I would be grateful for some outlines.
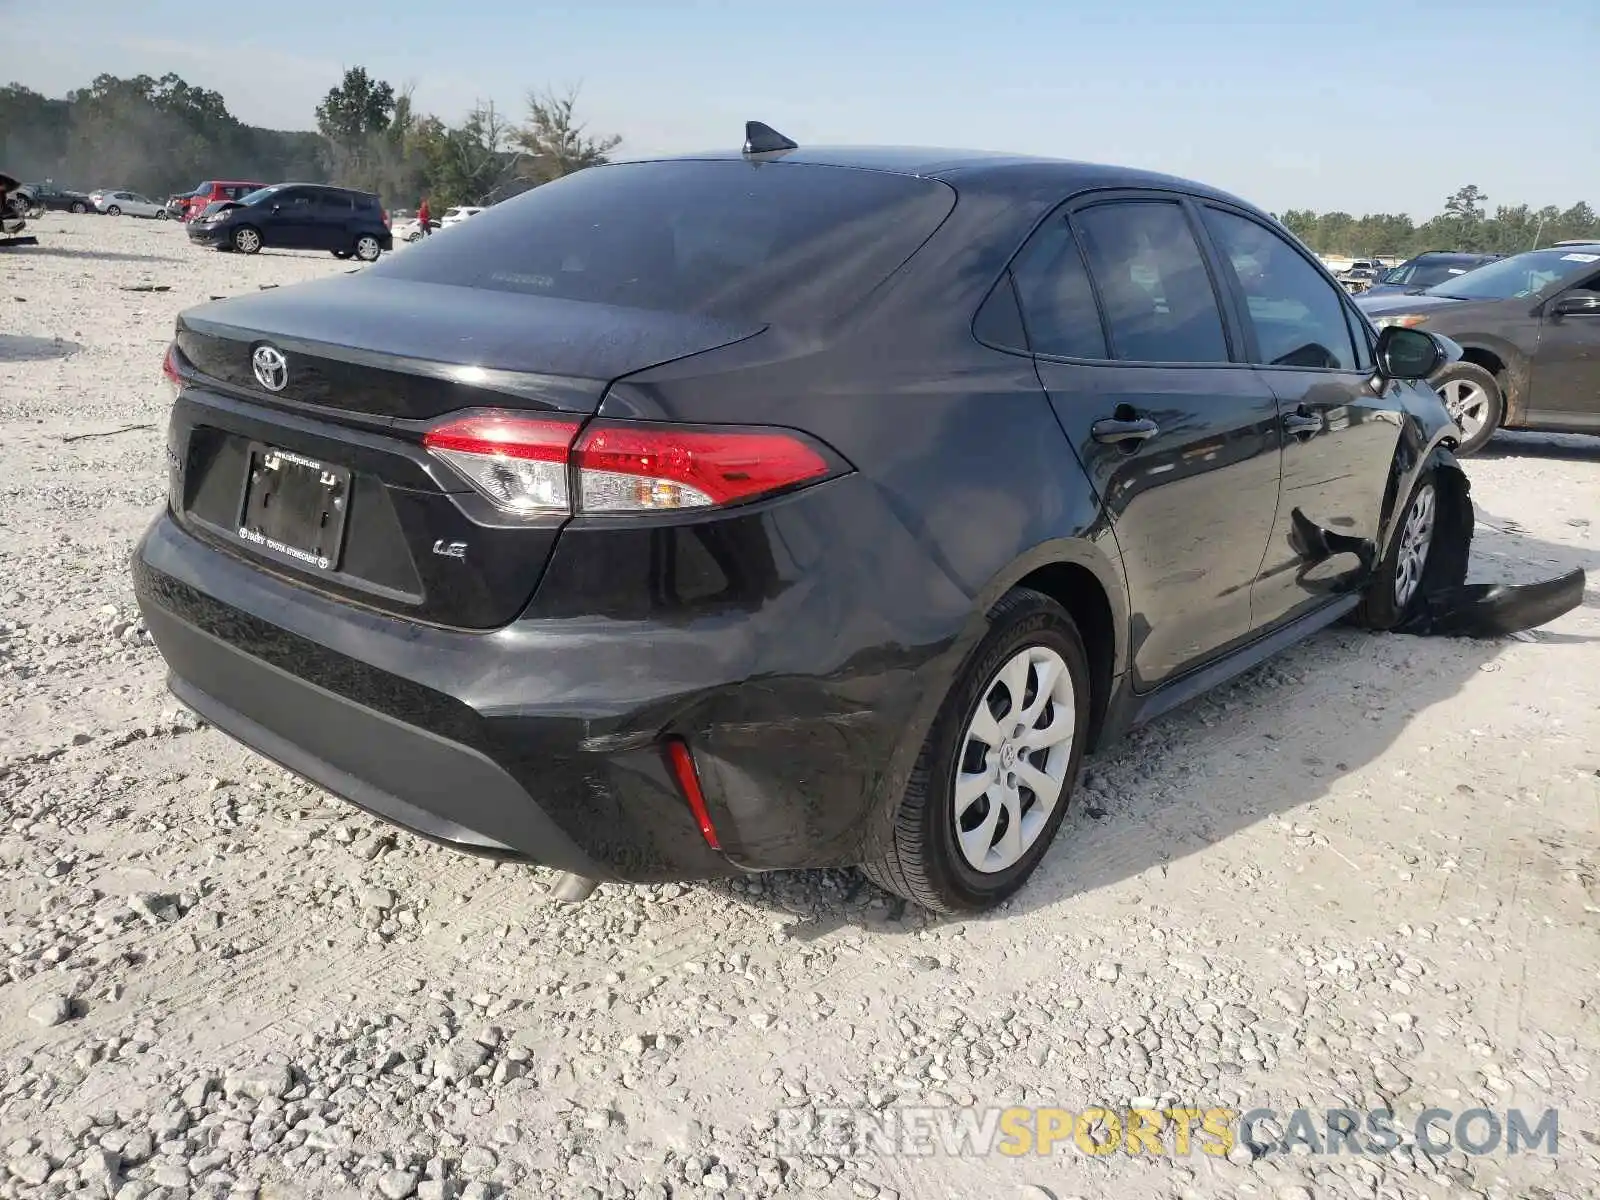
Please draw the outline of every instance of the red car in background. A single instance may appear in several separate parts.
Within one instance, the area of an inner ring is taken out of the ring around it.
[[[187,197],[181,219],[187,222],[199,215],[209,204],[225,201],[237,201],[246,195],[268,185],[260,182],[219,180],[203,182]]]

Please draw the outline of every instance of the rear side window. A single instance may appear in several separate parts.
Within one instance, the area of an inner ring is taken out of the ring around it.
[[[353,207],[351,198],[348,194],[336,192],[325,192],[320,194],[318,202],[318,210],[328,216],[348,216],[352,211]]]
[[[1032,349],[1039,354],[1102,360],[1109,357],[1099,311],[1079,246],[1064,217],[1052,218],[1025,247],[1012,270]]]
[[[489,208],[453,228],[450,238],[427,239],[366,271],[396,278],[650,309],[815,325],[855,305],[906,261],[935,230],[954,206],[955,191],[941,182],[884,172],[789,162],[677,160],[611,165],[585,169]]]
[[[1088,265],[1103,304],[1113,356],[1120,360],[1147,362],[1206,363],[1230,361],[1220,308],[1197,242],[1180,205],[1166,201],[1120,201],[1082,209],[1073,219],[1081,234]]]
[[[1313,369],[1354,370],[1357,364],[1341,292],[1282,237],[1264,225],[1234,213],[1208,207],[1203,210],[1205,223],[1238,283],[1257,339],[1260,362],[1265,365]]]

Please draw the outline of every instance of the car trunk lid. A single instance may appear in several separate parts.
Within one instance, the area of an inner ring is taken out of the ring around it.
[[[449,627],[486,630],[510,622],[530,598],[566,516],[514,517],[498,511],[420,443],[425,428],[453,411],[490,408],[582,418],[594,413],[613,379],[752,336],[760,325],[407,281],[362,281],[359,274],[253,294],[190,310],[178,319],[176,368],[187,381],[173,412],[171,503],[177,518],[191,531],[277,575],[369,607]],[[258,375],[256,354],[270,350]]]

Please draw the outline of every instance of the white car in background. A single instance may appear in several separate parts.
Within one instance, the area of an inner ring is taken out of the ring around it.
[[[165,204],[158,203],[140,194],[125,190],[113,190],[91,194],[90,198],[99,212],[109,215],[127,215],[164,220],[168,219],[169,215]]]
[[[484,211],[484,206],[456,206],[447,209],[440,222],[441,227],[447,227],[461,222]]]

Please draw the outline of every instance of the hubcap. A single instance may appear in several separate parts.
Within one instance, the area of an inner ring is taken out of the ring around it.
[[[1459,379],[1446,382],[1439,389],[1439,394],[1451,416],[1469,439],[1476,436],[1483,428],[1488,419],[1489,399],[1487,391],[1480,385],[1470,380]]]
[[[1062,656],[1045,646],[1031,646],[1015,654],[989,682],[966,729],[954,781],[954,817],[956,841],[968,866],[985,874],[1002,871],[1016,864],[1038,840],[1060,799],[1071,754],[1076,720],[1076,702],[1071,675]]]
[[[358,257],[369,261],[377,257],[379,248],[375,239],[368,237],[360,240],[357,246]]]
[[[1434,486],[1430,483],[1424,485],[1414,497],[1401,532],[1394,587],[1394,596],[1397,607],[1403,609],[1413,597],[1420,585],[1426,565],[1435,524],[1436,500]]]
[[[242,231],[237,240],[240,247],[246,250],[252,250],[258,247],[259,240],[256,234],[252,231]]]

